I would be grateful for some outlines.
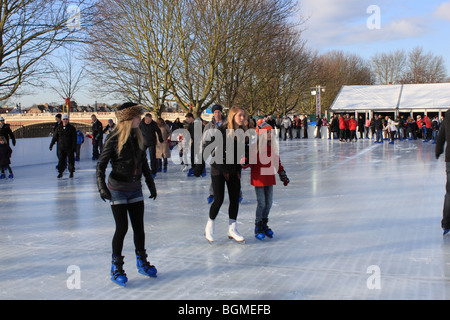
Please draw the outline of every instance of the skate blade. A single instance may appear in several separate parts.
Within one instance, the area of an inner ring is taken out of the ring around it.
[[[148,274],[143,272],[139,272],[141,275],[152,278],[157,278],[157,274],[156,273],[154,274]]]
[[[245,243],[245,239],[243,240],[239,240],[241,241],[234,239],[236,238],[234,238],[230,236],[228,236],[229,241],[230,240],[234,240],[238,243],[242,243],[241,244]]]
[[[208,240],[210,239],[206,238],[206,233],[204,233],[205,238],[208,242],[208,243],[212,245],[213,244],[213,240]]]
[[[113,283],[120,287],[124,287],[122,288],[126,287],[126,283],[120,282],[119,282],[112,280]]]

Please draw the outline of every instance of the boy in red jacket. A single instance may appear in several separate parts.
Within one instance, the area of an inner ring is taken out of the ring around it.
[[[252,145],[251,154],[256,154],[256,164],[243,165],[244,169],[251,166],[251,183],[255,188],[257,203],[255,225],[255,237],[260,240],[264,240],[265,236],[272,238],[274,233],[268,226],[268,217],[273,201],[273,187],[276,183],[275,174],[276,172],[285,186],[290,182],[280,161],[279,155],[271,152],[276,150],[272,150],[272,127],[265,122],[257,126],[258,138],[258,142]]]
[[[356,132],[357,126],[357,122],[354,116],[352,115],[349,121],[350,139],[350,141],[351,143],[354,138],[356,142],[357,141]]]

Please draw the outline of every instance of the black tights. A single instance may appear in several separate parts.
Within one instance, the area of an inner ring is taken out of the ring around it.
[[[218,214],[221,206],[224,200],[225,184],[227,185],[228,192],[230,204],[228,210],[229,218],[235,220],[237,219],[238,212],[239,206],[239,198],[241,186],[240,185],[240,180],[237,175],[231,175],[227,181],[223,175],[213,176],[211,176],[211,183],[213,188],[214,200],[211,205],[209,213],[209,217],[214,220]]]
[[[144,215],[144,204],[143,200],[138,202],[129,204],[124,204],[112,205],[111,207],[115,221],[116,227],[115,233],[112,242],[112,253],[118,256],[122,255],[123,244],[125,236],[128,230],[128,213],[129,213],[134,235],[134,242],[136,251],[144,251],[145,249]]]

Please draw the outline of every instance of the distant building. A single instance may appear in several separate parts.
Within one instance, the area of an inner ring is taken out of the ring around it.
[[[392,85],[373,85],[343,86],[330,108],[332,113],[355,113],[356,115],[363,114],[372,118],[374,113],[379,113],[392,114],[397,116],[402,114],[414,116],[416,114],[441,115],[450,109],[450,83],[436,83],[434,84],[414,84]]]

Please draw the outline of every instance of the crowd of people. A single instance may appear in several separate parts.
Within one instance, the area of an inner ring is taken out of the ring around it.
[[[381,114],[377,114],[372,118],[365,119],[361,114],[357,121],[354,115],[344,114],[335,114],[327,126],[328,128],[329,139],[338,139],[343,142],[351,142],[360,139],[374,139],[376,143],[383,143],[383,140],[389,140],[390,145],[397,139],[401,141],[405,140],[414,140],[421,139],[425,142],[431,141],[434,145],[443,120],[443,116],[439,119],[437,115],[431,119],[426,115],[422,118],[419,114],[415,120],[410,116],[406,117],[402,115],[394,119],[388,116],[383,117]]]
[[[205,239],[211,243],[215,241],[215,221],[223,204],[226,191],[229,197],[228,214],[228,237],[242,243],[244,238],[237,229],[237,222],[241,192],[241,171],[250,167],[251,185],[254,186],[257,200],[255,218],[255,237],[262,241],[267,237],[272,238],[274,233],[268,225],[269,215],[273,200],[273,188],[277,174],[284,185],[288,185],[289,180],[275,148],[272,143],[273,127],[261,119],[256,123],[250,118],[245,110],[239,107],[232,107],[225,119],[222,115],[222,106],[218,105],[212,106],[213,118],[208,124],[188,113],[183,125],[178,119],[170,124],[158,118],[156,126],[148,113],[141,121],[142,111],[141,106],[133,103],[125,103],[117,109],[117,126],[106,139],[98,159],[96,172],[97,184],[101,199],[109,201],[116,226],[112,242],[112,253],[111,280],[121,286],[126,286],[128,279],[124,269],[123,242],[128,229],[128,215],[133,228],[136,260],[136,265],[139,273],[152,277],[157,277],[157,268],[147,260],[144,225],[144,205],[141,180],[142,175],[150,193],[150,198],[157,199],[157,190],[154,178],[158,170],[154,171],[153,164],[157,168],[167,169],[163,162],[147,161],[147,148],[151,158],[153,154],[159,154],[157,146],[167,143],[170,150],[171,132],[184,128],[190,135],[179,134],[184,138],[176,141],[185,156],[185,147],[191,151],[191,167],[189,175],[199,177],[205,172],[205,157],[211,155],[216,158],[211,163],[210,195],[212,199],[205,228]],[[234,132],[244,132],[252,128],[257,132],[256,140],[252,141],[242,136],[235,136]],[[106,179],[106,168],[110,163],[112,171]],[[160,158],[165,159],[166,148],[162,148]],[[274,161],[261,161],[269,155]],[[257,155],[255,161],[251,161],[253,153]],[[198,160],[197,145],[201,149]],[[240,151],[240,142],[246,147]]]

